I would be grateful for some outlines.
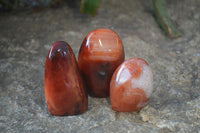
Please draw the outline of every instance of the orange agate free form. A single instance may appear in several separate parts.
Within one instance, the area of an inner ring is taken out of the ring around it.
[[[124,60],[124,50],[122,42],[120,38],[117,33],[109,29],[98,29],[89,33],[84,40],[80,49],[78,57],[78,61],[79,67],[82,73],[87,85],[88,92],[91,96],[98,97],[108,97],[109,95],[110,82],[112,75],[115,70]]]
[[[81,77],[75,57],[73,52],[71,48],[66,42],[59,41],[54,43],[49,52],[46,60],[45,71],[45,96],[47,103],[48,108],[51,113],[51,114],[60,116],[65,115],[73,115],[80,114],[87,110],[88,106],[88,103],[86,89]]]
[[[151,70],[148,63],[144,60],[139,58],[132,58],[125,61],[117,68],[112,77],[110,85],[110,94],[111,102],[113,110],[121,112],[126,112],[135,111],[139,110],[148,104],[150,98],[153,90],[153,78]]]

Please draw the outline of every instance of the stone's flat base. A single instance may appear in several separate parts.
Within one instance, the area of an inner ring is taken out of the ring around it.
[[[113,132],[122,133],[126,132],[149,133],[162,132],[198,132],[200,120],[200,92],[199,88],[200,84],[200,23],[200,0],[181,0],[183,1],[176,0],[170,1],[167,8],[172,21],[176,22],[178,28],[183,34],[182,38],[175,39],[171,39],[161,30],[154,17],[152,3],[148,0],[140,0],[114,1],[102,0],[97,17],[91,17],[84,14],[80,14],[79,8],[71,8],[67,6],[57,9],[51,9],[32,14],[24,12],[13,14],[0,15],[0,115],[0,132],[76,132],[80,133],[87,132],[97,133],[102,132],[108,133]],[[76,55],[85,36],[91,31],[98,28],[108,28],[112,29],[118,33],[122,40],[125,48],[126,59],[139,57],[144,59],[150,64],[154,77],[154,90],[149,105],[139,112],[123,113],[116,112],[112,110],[109,98],[103,99],[89,97],[88,102],[89,106],[88,111],[81,115],[65,117],[57,117],[50,115],[46,106],[44,94],[44,73],[46,57],[51,46],[55,41],[62,40],[70,44]]]

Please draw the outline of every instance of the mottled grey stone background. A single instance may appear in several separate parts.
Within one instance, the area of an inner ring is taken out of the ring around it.
[[[25,132],[38,132],[81,133],[85,132],[98,133],[124,133],[128,132],[147,133],[156,133],[181,132],[196,133],[200,132],[200,0],[168,0],[168,12],[177,27],[183,34],[182,38],[174,39],[169,38],[160,28],[156,21],[153,11],[152,0],[101,0],[101,6],[96,17],[92,17],[84,14],[80,14],[78,5],[71,6],[67,5],[57,9],[46,9],[37,13],[31,13],[27,11],[16,13],[8,13],[0,15],[0,132],[6,133]],[[89,107],[88,111],[81,115],[64,117],[57,117],[50,115],[45,104],[44,91],[44,72],[46,56],[52,44],[56,41],[60,40],[67,41],[73,49],[76,55],[84,38],[88,33],[97,28],[110,28],[116,31],[121,37],[124,44],[126,55],[126,59],[133,57],[138,57],[146,59],[151,66],[154,76],[154,89],[150,104],[139,112],[125,113],[114,112],[111,107],[109,98],[105,99],[89,98]]]

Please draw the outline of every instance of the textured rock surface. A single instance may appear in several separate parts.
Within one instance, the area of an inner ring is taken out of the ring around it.
[[[179,29],[184,35],[180,38],[175,40],[168,38],[158,25],[154,17],[151,1],[147,0],[136,0],[118,1],[114,0],[110,1],[102,0],[98,15],[96,17],[92,17],[79,13],[79,9],[66,6],[58,9],[51,9],[32,14],[24,12],[22,13],[1,15],[0,18],[0,131],[3,132],[93,132],[97,133],[102,132],[116,132],[120,133],[127,132],[151,133],[160,132],[200,132],[200,43],[200,13],[200,0],[174,0],[169,1],[168,7],[170,16],[177,24]],[[139,112],[127,113],[119,113],[112,111],[109,98],[105,99],[98,99],[89,97],[88,101],[89,107],[88,111],[81,115],[65,117],[57,117],[50,115],[47,109],[44,96],[44,76],[45,60],[49,49],[52,43],[58,40],[68,41],[77,56],[78,50],[85,36],[94,29],[103,27],[113,29],[119,34],[123,42],[126,54],[126,59],[133,57],[139,57],[145,59],[151,66],[154,76],[154,90],[149,105]]]

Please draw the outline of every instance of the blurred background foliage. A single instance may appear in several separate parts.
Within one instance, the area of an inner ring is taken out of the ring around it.
[[[92,16],[95,16],[99,7],[100,3],[100,0],[0,0],[0,11],[11,11],[17,9],[35,9],[39,8],[39,9],[47,7],[58,7],[65,2],[70,4],[78,2],[80,3],[80,12],[88,14]],[[156,15],[157,20],[161,27],[169,36],[173,38],[177,38],[181,36],[181,34],[173,25],[169,17],[168,16],[166,6],[167,0],[152,0],[152,4],[154,7],[155,17]]]
[[[59,1],[57,0],[0,0],[0,10],[3,11],[8,11],[19,8],[27,8],[42,7],[52,5],[50,4],[54,1]]]
[[[20,9],[32,9],[37,8],[54,7],[58,7],[62,4],[68,3],[70,5],[71,3],[75,3],[79,2],[81,6],[80,9],[82,13],[86,13],[92,15],[93,17],[96,13],[100,3],[99,4],[99,0],[0,0],[0,11],[10,11]]]

